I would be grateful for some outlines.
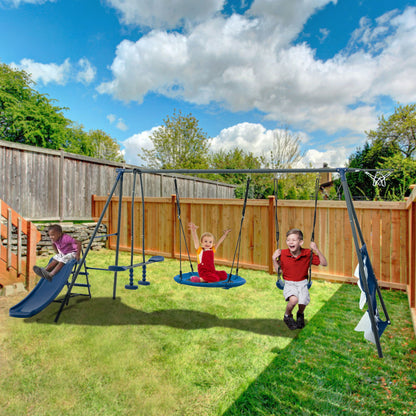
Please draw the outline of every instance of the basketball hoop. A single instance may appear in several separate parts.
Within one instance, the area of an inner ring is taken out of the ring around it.
[[[392,172],[386,171],[376,171],[374,175],[367,171],[365,171],[365,174],[369,176],[372,180],[373,184],[373,186],[380,186],[385,187],[386,185],[386,178],[390,176]]]

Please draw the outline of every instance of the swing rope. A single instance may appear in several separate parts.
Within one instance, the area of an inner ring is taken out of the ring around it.
[[[181,217],[180,199],[177,184],[177,180],[175,177],[174,182],[176,198],[177,211],[179,227],[179,252],[180,274],[180,280],[182,281],[183,274],[182,271],[182,252],[181,247],[182,235],[184,238],[185,246],[187,253],[190,266],[192,274],[194,272],[192,262],[190,256],[189,249],[187,244],[186,237]]]
[[[318,195],[320,187],[320,174],[318,173],[316,178],[315,185],[315,203],[314,210],[313,225],[312,229],[311,242],[314,242],[315,231],[316,219],[317,209],[317,205]],[[310,259],[308,277],[308,287],[309,289],[312,284],[311,276],[312,274],[313,251],[311,248]]]
[[[238,275],[239,263],[241,240],[242,228],[245,216],[245,212],[247,203],[249,187],[251,179],[248,176],[247,180],[245,194],[244,202],[242,211],[242,215],[240,225],[239,234],[233,258],[233,260],[229,275],[228,282],[230,282],[232,277],[232,273],[236,256],[237,256],[236,269],[236,275]]]
[[[186,250],[191,270],[191,273],[185,273],[186,276],[193,275],[195,274],[193,268],[189,250],[186,240],[186,236],[181,217],[180,199],[176,179],[174,181],[175,185],[176,201],[178,218],[179,228],[179,258],[180,268],[179,275],[174,278],[179,283],[185,283],[193,286],[212,287],[221,287],[227,289],[231,287],[239,286],[245,283],[244,279],[238,276],[238,272],[240,252],[241,242],[242,227],[245,215],[245,211],[247,203],[250,182],[250,178],[248,178],[246,188],[239,233],[230,273],[229,274],[228,279],[222,282],[212,283],[193,283],[191,284],[189,280],[183,280],[182,264],[181,243],[181,238],[183,235]],[[236,262],[236,275],[232,275],[232,271]]]

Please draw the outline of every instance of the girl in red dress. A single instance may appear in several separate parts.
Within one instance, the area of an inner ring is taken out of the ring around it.
[[[189,225],[197,254],[198,272],[199,276],[192,276],[191,281],[196,282],[202,282],[211,283],[226,280],[228,277],[226,271],[216,271],[214,263],[214,255],[216,250],[225,239],[228,234],[230,233],[231,229],[225,230],[223,234],[216,244],[214,234],[206,232],[202,234],[199,241],[196,229],[197,230],[198,226],[191,222]]]

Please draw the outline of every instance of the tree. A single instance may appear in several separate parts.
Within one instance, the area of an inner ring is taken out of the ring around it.
[[[149,137],[153,144],[153,149],[149,150],[141,148],[140,155],[148,165],[148,167],[166,169],[204,169],[208,168],[208,157],[209,145],[206,134],[198,127],[198,121],[190,114],[184,117],[180,111],[178,115],[175,111],[172,117],[167,116],[164,120],[164,125],[159,128]]]
[[[75,125],[61,113],[67,108],[57,107],[52,104],[53,100],[49,99],[32,88],[33,82],[25,71],[15,70],[4,64],[0,64],[0,139],[52,149],[64,149],[69,152],[119,162],[124,162],[118,143],[108,135],[101,130],[92,130],[87,134],[81,125]]]
[[[300,140],[299,136],[296,136],[291,133],[287,127],[283,130],[273,130],[273,137],[272,148],[270,151],[267,160],[269,166],[273,169],[288,169],[294,167],[302,158],[304,154],[300,149]]]
[[[120,145],[112,138],[108,134],[101,130],[91,130],[87,133],[93,149],[93,157],[112,161],[117,162],[123,163],[125,162],[124,158],[120,149]]]
[[[273,139],[271,149],[266,157],[266,166],[272,169],[290,169],[295,167],[301,160],[305,153],[301,151],[301,141],[299,136],[295,135],[286,127],[284,130],[274,130],[273,135]],[[304,173],[302,174],[284,173],[274,175],[278,180],[278,199],[297,199],[306,200],[315,198],[315,175]]]
[[[260,169],[263,163],[263,159],[255,156],[251,151],[246,153],[243,149],[235,148],[228,151],[220,150],[211,154],[210,160],[210,164],[213,169],[218,169],[222,170],[229,169]],[[250,198],[260,199],[265,198],[270,194],[270,179],[268,175],[256,174],[251,176],[251,183],[248,196]],[[231,174],[221,174],[209,176],[209,179],[218,180],[223,182],[237,185],[235,196],[239,198],[243,198],[245,194],[247,175],[245,174],[229,173]]]
[[[4,140],[54,149],[60,149],[65,139],[66,128],[72,123],[62,113],[63,108],[52,105],[53,100],[48,99],[47,96],[39,93],[32,88],[33,82],[25,71],[14,70],[4,64],[0,64],[0,137]]]
[[[398,145],[393,142],[384,142],[380,140],[376,140],[372,143],[366,142],[363,147],[358,149],[354,154],[349,157],[348,166],[350,168],[365,169],[384,169],[389,158],[399,153]],[[374,186],[371,178],[363,171],[362,172],[352,173],[347,176],[347,180],[351,193],[355,199],[365,199],[372,200],[376,198],[385,198],[385,188],[379,188],[378,186]]]
[[[416,148],[416,104],[401,106],[396,107],[394,113],[386,119],[383,115],[379,119],[379,124],[377,130],[371,130],[366,133],[370,141],[374,142],[380,140],[389,143],[394,143],[402,153],[405,158],[411,158],[415,156]]]
[[[391,116],[387,118],[380,116],[378,128],[367,132],[367,141],[362,149],[358,149],[349,159],[348,167],[364,169],[392,169],[391,175],[387,178],[386,186],[373,185],[373,180],[363,172],[351,174],[347,178],[349,186],[353,195],[372,200],[373,199],[401,200],[409,191],[409,185],[416,182],[416,104],[403,106],[399,105]]]

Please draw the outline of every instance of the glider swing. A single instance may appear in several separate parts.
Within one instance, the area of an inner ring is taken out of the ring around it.
[[[314,241],[315,227],[316,221],[317,203],[318,195],[320,187],[320,174],[318,173],[315,183],[315,200],[313,221],[312,232],[310,241],[312,242]],[[274,191],[275,207],[274,211],[275,217],[276,237],[277,249],[279,246],[279,229],[277,211],[277,205],[278,199],[277,195],[278,191],[278,181],[275,177],[274,182]],[[276,285],[278,289],[283,290],[286,282],[282,278],[282,272],[279,266],[277,273],[277,278]],[[308,283],[307,285],[308,289],[312,286],[312,282],[311,278],[312,272],[312,268],[313,252],[311,249],[308,276]]]
[[[175,185],[177,212],[180,232],[179,233],[179,259],[180,269],[179,274],[174,277],[174,279],[177,283],[192,286],[211,288],[219,288],[228,289],[240,286],[246,283],[246,280],[238,275],[239,257],[240,251],[242,227],[244,219],[250,181],[248,177],[246,188],[239,233],[232,264],[230,272],[228,275],[228,279],[216,282],[195,282],[191,281],[192,276],[198,276],[198,272],[194,272],[192,263],[190,256],[183,225],[181,218],[181,213],[180,202],[176,178],[174,181]],[[181,236],[183,235],[190,266],[192,272],[182,273],[182,267],[181,242]],[[236,268],[236,274],[232,274],[236,257],[237,257]]]

